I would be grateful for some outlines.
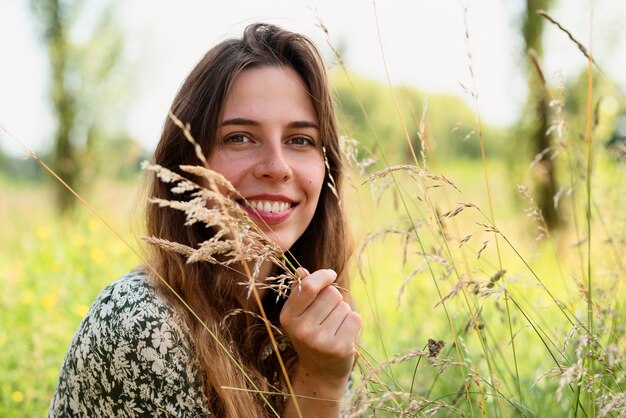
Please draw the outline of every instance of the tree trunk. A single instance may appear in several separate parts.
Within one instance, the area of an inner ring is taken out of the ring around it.
[[[68,35],[68,16],[71,8],[59,0],[32,0],[31,5],[43,25],[43,33],[51,66],[52,80],[51,87],[51,99],[57,125],[54,140],[52,167],[56,174],[72,188],[76,190],[81,168],[77,159],[77,154],[72,136],[72,132],[76,121],[76,101],[73,92],[68,84],[67,71],[71,46]],[[75,207],[75,199],[67,189],[59,182],[54,182],[56,205],[59,212],[64,213],[70,212]]]
[[[539,66],[542,53],[542,36],[544,20],[536,11],[547,9],[553,0],[527,0],[527,6],[523,24],[523,32],[528,60],[528,108],[533,117],[528,133],[531,144],[532,157],[539,156],[539,160],[535,167],[535,193],[537,204],[549,229],[556,229],[561,223],[561,217],[554,203],[554,197],[557,193],[558,187],[556,176],[556,168],[550,152],[551,142],[547,132],[549,128],[549,101],[547,89]],[[534,59],[531,51],[537,53]]]

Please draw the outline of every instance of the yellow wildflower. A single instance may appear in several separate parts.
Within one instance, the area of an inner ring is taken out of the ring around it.
[[[48,227],[44,226],[41,226],[37,228],[36,233],[36,237],[40,240],[47,240],[50,236],[50,231]]]
[[[82,318],[83,317],[87,314],[89,308],[90,307],[86,305],[81,303],[78,303],[73,305],[72,310],[73,313]]]
[[[90,252],[90,256],[93,262],[97,264],[102,264],[105,260],[105,254],[101,249],[97,248],[93,248]]]
[[[11,397],[13,401],[17,403],[21,403],[22,402],[24,397],[22,392],[20,391],[14,391],[11,393]]]

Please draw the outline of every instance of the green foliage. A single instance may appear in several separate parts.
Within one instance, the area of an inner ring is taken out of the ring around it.
[[[83,155],[82,160],[81,186],[85,185],[88,179],[94,179],[99,176],[113,180],[131,180],[136,177],[140,169],[140,162],[149,159],[147,151],[132,138],[119,133],[119,136],[114,136],[103,138],[92,145],[90,152]],[[34,183],[53,183],[50,175],[34,158],[16,157],[0,154],[0,182],[5,181],[10,177],[12,184],[16,182],[32,187]],[[47,165],[54,159],[50,154],[40,154],[39,156]]]
[[[616,84],[603,76],[598,71],[594,71],[593,115],[594,133],[594,140],[602,144],[607,144],[611,139],[616,126],[617,120],[620,114],[626,114],[626,100]],[[586,125],[587,81],[587,72],[583,71],[570,82],[566,84],[563,92],[565,112],[572,116],[570,120],[570,129],[573,136],[579,138],[584,138]]]
[[[12,183],[19,182],[27,182],[44,181],[46,177],[45,171],[41,165],[32,159],[17,158],[4,154],[2,154],[0,150],[0,182],[6,182],[10,176]],[[45,156],[44,159],[48,160]]]
[[[440,94],[429,95],[410,87],[394,87],[392,95],[389,87],[375,81],[362,79],[355,75],[337,72],[333,74],[332,81],[341,123],[341,130],[345,135],[355,138],[374,156],[381,158],[380,147],[391,163],[406,162],[414,162],[407,139],[407,133],[419,161],[421,162],[422,139],[427,149],[427,156],[436,160],[460,157],[467,158],[480,158],[481,153],[476,129],[474,112],[465,102],[455,96]],[[503,130],[483,125],[483,137],[495,157],[503,154],[508,148]],[[423,130],[419,128],[423,122]],[[396,110],[396,102],[399,114]]]

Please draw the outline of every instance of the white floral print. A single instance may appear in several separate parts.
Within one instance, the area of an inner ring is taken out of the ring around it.
[[[211,416],[209,403],[204,394],[196,358],[184,327],[167,304],[161,299],[142,270],[136,270],[117,280],[102,291],[81,323],[67,352],[49,410],[48,417],[86,417],[202,417]]]

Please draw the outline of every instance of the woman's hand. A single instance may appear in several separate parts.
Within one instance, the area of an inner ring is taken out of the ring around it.
[[[353,365],[355,352],[355,342],[361,323],[361,318],[344,300],[339,290],[332,285],[337,275],[333,270],[319,270],[311,274],[302,268],[297,271],[303,278],[299,284],[295,282],[290,295],[281,312],[280,321],[298,354],[298,367],[294,380],[295,394],[336,401],[334,402],[320,402],[315,406],[311,405],[317,412],[316,416],[337,416],[339,409],[338,402],[345,392],[349,376]],[[305,401],[301,398],[298,403],[304,410],[310,401]],[[320,408],[326,410],[322,415]]]

